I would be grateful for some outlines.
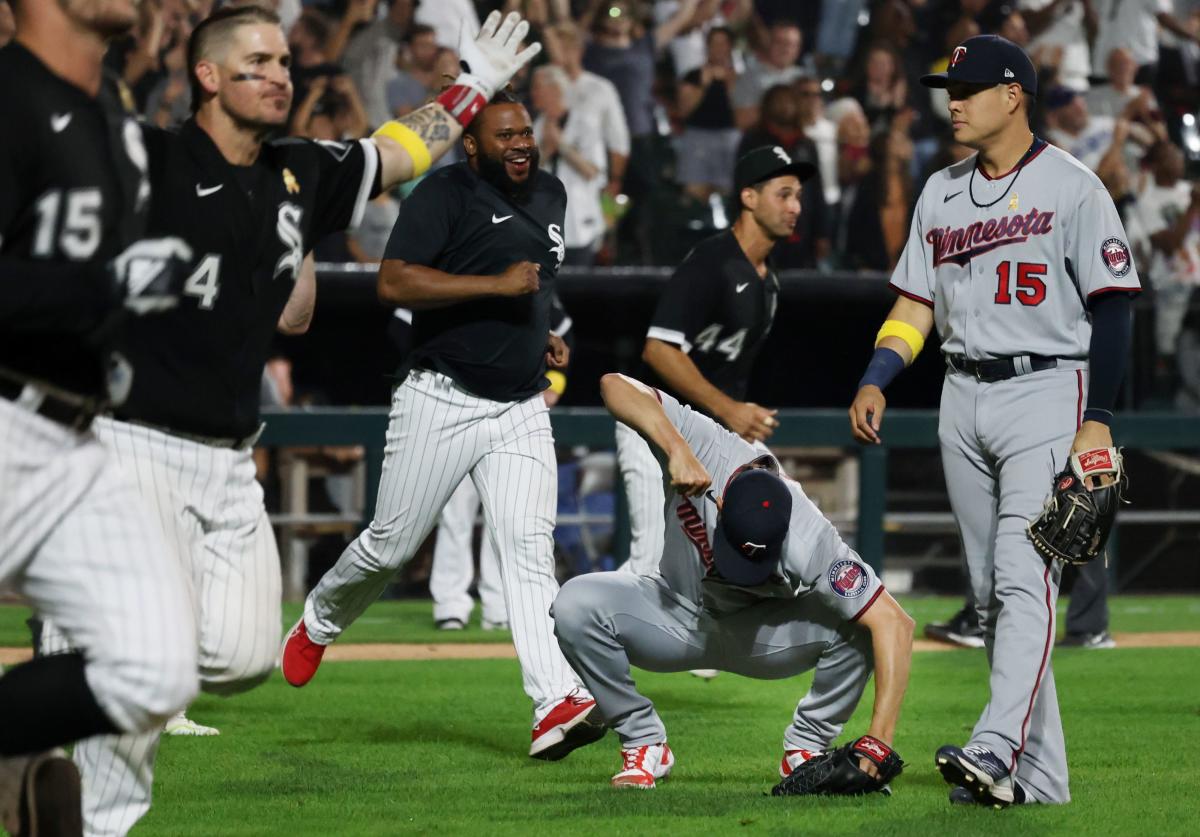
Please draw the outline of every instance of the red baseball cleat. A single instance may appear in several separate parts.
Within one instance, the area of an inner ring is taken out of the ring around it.
[[[805,762],[816,756],[822,754],[819,752],[809,751],[805,749],[786,749],[782,759],[779,770],[781,778],[786,778],[798,767]]]
[[[601,720],[591,718],[595,708],[595,701],[592,697],[572,692],[552,709],[532,730],[531,757],[549,761],[558,761],[575,749],[597,741],[605,735],[607,727]]]
[[[612,777],[611,783],[613,787],[625,787],[641,789],[654,789],[657,779],[667,779],[674,765],[675,759],[668,745],[664,743],[622,749],[623,770]]]
[[[313,642],[308,635],[302,616],[288,635],[282,647],[280,665],[285,680],[294,687],[301,687],[307,684],[315,675],[327,646]]]

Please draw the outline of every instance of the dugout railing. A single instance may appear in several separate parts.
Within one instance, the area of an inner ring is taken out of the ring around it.
[[[781,423],[771,441],[777,449],[838,448],[857,458],[858,508],[850,521],[841,521],[846,535],[867,562],[882,570],[885,532],[932,526],[950,528],[953,520],[949,512],[890,512],[886,509],[889,455],[893,449],[935,449],[937,445],[937,417],[934,411],[889,410],[879,446],[860,446],[852,439],[844,410],[782,410],[779,415]],[[263,447],[296,448],[327,446],[361,446],[364,454],[359,472],[361,509],[368,521],[373,508],[382,467],[384,439],[388,421],[386,408],[316,408],[264,411],[267,427],[259,443]],[[1178,413],[1143,412],[1118,415],[1113,425],[1114,437],[1126,448],[1151,451],[1200,450],[1200,418]],[[606,411],[596,408],[559,408],[550,413],[557,446],[609,450],[615,448],[613,420]],[[1125,510],[1121,514],[1122,525],[1200,523],[1200,509]],[[274,516],[278,526],[302,526],[326,519],[321,516],[307,516],[293,509],[283,516]],[[293,574],[292,589],[302,580]]]

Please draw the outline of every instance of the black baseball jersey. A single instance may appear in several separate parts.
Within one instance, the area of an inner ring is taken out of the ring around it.
[[[704,378],[731,398],[741,401],[745,398],[754,361],[773,324],[779,292],[778,279],[770,269],[765,278],[760,277],[730,230],[713,236],[697,244],[675,271],[655,310],[647,336],[675,345],[691,358]]]
[[[154,236],[175,235],[185,239],[193,250],[193,265],[179,306],[163,315],[132,320],[117,347],[136,369],[131,391],[116,415],[190,433],[219,437],[241,437],[253,432],[259,421],[260,380],[277,323],[291,292],[305,255],[319,238],[358,222],[367,201],[380,191],[378,151],[370,140],[344,143],[286,139],[265,143],[254,165],[230,165],[205,131],[190,120],[177,133],[146,128],[153,193],[150,232]]]
[[[115,304],[104,264],[142,236],[149,202],[146,156],[139,127],[127,109],[116,81],[106,76],[96,99],[52,72],[24,47],[14,42],[0,50],[0,216],[0,366],[23,377],[41,380],[78,394],[94,397],[105,395],[106,354],[87,339]]]
[[[562,230],[567,196],[560,180],[539,170],[529,200],[518,204],[475,173],[466,162],[439,169],[427,177],[403,204],[385,252],[385,259],[397,259],[457,275],[498,275],[515,262],[530,261],[540,264],[540,291],[515,298],[491,297],[413,313],[413,347],[400,375],[417,366],[442,372],[476,396],[501,401],[525,400],[545,388],[545,353],[556,274],[566,253]]]

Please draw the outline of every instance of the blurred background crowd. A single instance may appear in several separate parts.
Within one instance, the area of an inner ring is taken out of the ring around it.
[[[569,265],[674,265],[699,240],[730,223],[733,162],[744,149],[770,142],[819,165],[819,176],[804,189],[802,217],[791,240],[775,250],[777,268],[888,272],[902,249],[915,201],[928,174],[971,153],[951,141],[944,93],[920,86],[920,75],[944,69],[954,46],[976,33],[999,33],[1027,49],[1041,73],[1035,130],[1097,172],[1121,210],[1144,284],[1151,288],[1155,386],[1161,398],[1200,407],[1200,359],[1200,332],[1189,313],[1200,270],[1200,0],[502,0],[253,0],[280,13],[292,47],[295,94],[290,133],[333,141],[365,136],[382,122],[428,102],[457,71],[459,29],[473,31],[493,8],[521,11],[546,49],[513,84],[533,114],[544,167],[562,178],[570,199],[565,233]],[[145,119],[165,127],[186,120],[191,103],[184,49],[191,29],[220,0],[144,0],[138,30],[111,48],[108,63],[128,84]],[[404,191],[378,197],[359,228],[321,243],[315,255],[323,262],[373,262],[382,252]],[[11,36],[11,16],[0,0],[0,41]]]

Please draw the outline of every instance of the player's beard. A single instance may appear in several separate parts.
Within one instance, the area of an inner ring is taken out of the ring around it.
[[[59,5],[71,21],[105,39],[114,38],[128,33],[137,23],[137,3],[130,0],[58,0]],[[45,2],[45,0],[27,0],[27,2]]]
[[[480,176],[515,202],[522,203],[528,200],[532,193],[541,153],[535,147],[528,152],[530,159],[528,174],[523,182],[513,181],[507,173],[503,156],[494,158],[484,153],[478,155],[478,171]]]

